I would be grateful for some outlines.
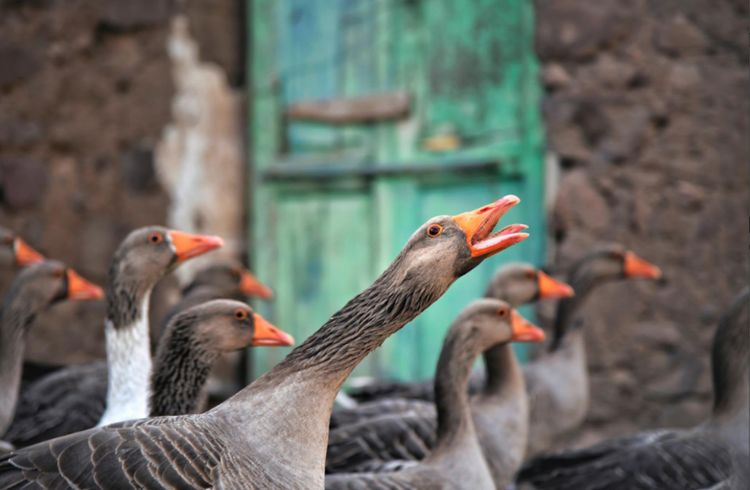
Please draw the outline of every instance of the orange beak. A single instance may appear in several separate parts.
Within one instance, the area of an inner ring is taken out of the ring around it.
[[[663,275],[661,269],[657,266],[639,257],[634,253],[630,251],[626,251],[624,257],[624,273],[627,278],[635,278],[658,279]]]
[[[513,195],[508,195],[491,204],[472,211],[453,216],[453,220],[464,232],[472,257],[488,257],[505,249],[527,238],[528,233],[520,233],[528,226],[518,224],[510,225],[493,234],[491,232],[502,216],[511,208],[520,202],[519,198]]]
[[[20,238],[14,238],[14,252],[17,265],[22,267],[41,262],[45,260],[44,256],[35,250]]]
[[[269,299],[274,295],[271,289],[263,284],[248,271],[243,270],[241,274],[240,285],[240,289],[243,294],[247,296],[256,296],[265,299]]]
[[[574,291],[572,287],[564,282],[558,281],[541,271],[537,271],[537,276],[539,295],[539,299],[550,298],[562,298],[571,297],[574,295]]]
[[[545,338],[545,334],[543,330],[530,322],[517,312],[518,311],[513,310],[511,319],[512,325],[512,341],[529,342],[542,342]]]
[[[79,275],[72,269],[67,269],[66,273],[67,277],[67,299],[72,300],[96,300],[104,298],[104,291],[98,286],[86,280]]]
[[[178,262],[182,262],[192,258],[196,257],[223,246],[223,240],[217,236],[199,235],[170,230],[168,233],[175,251]]]
[[[254,312],[254,333],[251,345],[256,346],[290,346],[294,344],[294,339],[292,336],[273,325],[258,314]]]

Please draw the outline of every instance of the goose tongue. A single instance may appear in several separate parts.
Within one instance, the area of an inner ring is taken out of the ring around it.
[[[219,247],[223,246],[223,240],[217,236],[191,234],[173,230],[168,232],[178,262],[182,262],[206,253]]]
[[[44,261],[44,256],[35,250],[20,238],[14,238],[14,252],[17,265],[23,267]]]
[[[527,233],[521,233],[528,227],[520,224],[510,225],[492,234],[493,229],[502,216],[511,208],[521,201],[516,195],[508,195],[490,204],[472,211],[453,216],[455,222],[464,232],[472,257],[489,257],[529,237]]]

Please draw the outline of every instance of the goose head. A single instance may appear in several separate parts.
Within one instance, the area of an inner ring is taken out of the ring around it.
[[[414,282],[433,285],[435,291],[445,291],[451,283],[477,266],[485,259],[527,238],[529,234],[522,232],[527,226],[514,224],[493,233],[493,229],[503,215],[521,200],[516,196],[508,195],[486,206],[454,216],[437,216],[424,223],[413,235],[394,263],[394,269],[403,272],[403,282],[407,284]]]
[[[293,337],[287,333],[273,325],[254,311],[247,304],[237,301],[236,300],[213,300],[191,308],[180,314],[174,319],[175,325],[186,324],[195,325],[196,330],[195,335],[208,350],[218,353],[235,351],[251,346],[291,346],[294,342]]]
[[[495,345],[510,342],[542,342],[545,338],[544,331],[520,315],[508,302],[493,298],[482,298],[471,303],[459,316],[454,323],[455,327],[465,329],[468,335],[475,339],[476,346],[479,351],[484,351]]]
[[[48,260],[26,267],[15,279],[6,299],[6,308],[10,310],[20,307],[32,314],[40,311],[49,305],[66,300],[95,300],[104,298],[103,290],[98,286],[84,279],[72,269],[57,261]]]
[[[582,261],[582,272],[590,276],[603,280],[632,279],[660,279],[662,275],[661,268],[645,260],[619,244],[609,244],[598,248],[593,254]]]
[[[499,269],[494,275],[484,296],[505,300],[511,305],[516,306],[543,299],[553,299],[570,297],[574,295],[573,288],[567,284],[557,280],[528,263],[510,263]]]
[[[148,291],[166,274],[185,261],[223,246],[221,237],[191,234],[169,229],[159,226],[150,226],[134,230],[123,240],[115,253],[110,272],[110,285],[115,287],[127,285],[127,289],[136,296],[142,296]]]
[[[235,291],[240,294],[247,297],[258,297],[264,299],[270,299],[273,295],[272,290],[257,279],[251,272],[235,261],[224,260],[201,269],[195,276],[188,287],[183,290],[183,295],[194,289],[205,287],[217,288],[219,290],[231,292]]]

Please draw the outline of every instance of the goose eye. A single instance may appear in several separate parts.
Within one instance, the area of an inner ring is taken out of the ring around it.
[[[150,243],[155,244],[157,244],[163,241],[163,235],[158,232],[154,232],[150,234],[148,239]]]
[[[65,272],[63,269],[57,269],[53,271],[53,277],[57,279],[61,279],[64,276]]]
[[[443,232],[443,228],[441,225],[437,224],[433,224],[428,227],[427,232],[428,236],[434,238],[438,236]]]
[[[248,314],[246,310],[241,309],[237,309],[234,314],[235,318],[240,321],[244,320],[248,318]]]
[[[532,279],[536,278],[536,271],[533,271],[531,270],[526,272],[526,276],[528,279]]]
[[[508,314],[508,310],[504,308],[502,308],[498,310],[498,314],[500,317],[504,317]]]

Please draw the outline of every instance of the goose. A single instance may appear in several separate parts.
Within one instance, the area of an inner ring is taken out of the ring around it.
[[[51,305],[62,300],[87,300],[100,299],[104,296],[102,289],[84,279],[73,270],[56,261],[45,261],[30,266],[24,270],[15,278],[3,304],[3,308],[0,314],[0,433],[5,432],[12,419],[15,409],[21,382],[22,364],[27,333],[36,315]]]
[[[467,273],[488,257],[527,238],[524,225],[512,225],[492,234],[492,229],[507,210],[520,201],[517,197],[509,195],[479,209],[454,216],[441,216],[431,219],[417,230],[388,268],[366,289],[351,300],[319,329],[276,366],[231,398],[209,411],[201,414],[147,419],[91,429],[14,451],[0,460],[0,489],[28,484],[46,488],[61,486],[119,488],[157,488],[300,489],[323,488],[329,417],[337,391],[354,368],[389,336],[413,319],[442,295],[456,279]]]
[[[526,457],[530,458],[553,445],[560,437],[580,426],[586,416],[589,400],[588,375],[582,324],[573,322],[578,311],[596,288],[610,282],[626,279],[659,279],[662,274],[661,270],[620,245],[608,244],[597,248],[573,265],[567,281],[576,292],[575,296],[562,299],[558,304],[554,325],[554,333],[549,350],[524,366],[524,374],[529,400],[529,431]]]
[[[8,265],[13,264],[19,267],[23,267],[44,261],[44,256],[38,252],[11,231],[0,226],[0,262]]]
[[[178,313],[168,325],[155,357],[151,388],[150,416],[178,415],[195,413],[201,389],[205,383],[213,363],[221,353],[232,352],[250,346],[291,346],[295,339],[257,316],[253,322],[248,318],[254,313],[245,303],[231,300],[212,300]]]
[[[370,399],[351,408],[334,410],[331,419],[331,429],[388,413],[397,413],[407,411],[423,411],[434,418],[433,392],[434,383],[432,379],[410,383],[389,381],[375,381],[359,387],[356,391],[360,399]],[[537,300],[569,297],[575,293],[569,285],[556,280],[530,264],[518,262],[505,265],[495,272],[485,292],[485,297],[494,298],[506,301],[514,308]],[[479,393],[485,386],[485,377],[481,371],[472,375],[470,382],[471,393]],[[332,469],[327,462],[328,469]]]
[[[434,443],[428,455],[421,462],[407,461],[389,462],[376,472],[340,473],[326,476],[326,488],[333,490],[368,488],[449,488],[494,489],[497,481],[488,464],[491,459],[504,459],[502,438],[492,443],[493,454],[488,454],[484,439],[478,437],[480,423],[486,431],[499,422],[484,418],[482,404],[469,404],[468,383],[472,365],[480,353],[491,351],[497,347],[503,347],[505,352],[498,352],[497,357],[503,357],[504,367],[511,371],[504,376],[496,372],[493,381],[507,389],[514,380],[521,385],[516,394],[523,396],[522,378],[517,364],[513,361],[508,341],[540,341],[544,339],[544,332],[529,323],[502,301],[493,299],[480,299],[469,305],[457,318],[448,331],[439,358],[435,379],[436,417],[432,418]],[[372,420],[374,422],[400,423],[401,414],[397,414]],[[400,447],[408,446],[410,441],[406,439],[389,446],[397,452]],[[512,481],[514,467],[503,477],[504,485]],[[509,406],[510,409],[525,409],[523,402],[521,407]],[[523,438],[519,447],[523,448]]]
[[[156,226],[135,229],[121,243],[115,253],[111,266],[107,291],[107,316],[105,323],[107,362],[98,362],[68,367],[57,371],[33,383],[22,394],[14,421],[3,438],[17,446],[23,446],[91,427],[95,424],[149,416],[148,405],[151,370],[151,354],[149,342],[148,308],[150,291],[162,276],[183,262],[221,246],[223,242],[218,237],[189,234]]]
[[[519,480],[531,482],[537,489],[614,490],[624,489],[695,490],[714,486],[730,488],[733,478],[737,484],[746,481],[750,456],[750,423],[749,382],[750,332],[748,328],[748,305],[750,294],[746,288],[738,297],[720,322],[714,337],[711,356],[714,394],[713,410],[705,422],[691,429],[665,429],[646,432],[611,440],[586,448],[538,457],[527,464],[519,476]]]
[[[471,427],[463,426],[462,438],[470,438],[479,449],[493,485],[503,489],[510,483],[521,464],[526,440],[528,409],[521,370],[509,344],[509,340],[538,342],[544,339],[544,332],[526,321],[505,302],[497,299],[485,298],[475,301],[464,309],[449,330],[441,352],[435,379],[436,403],[428,403],[433,409],[387,414],[333,430],[329,436],[326,470],[337,474],[393,472],[398,469],[435,465],[435,458],[452,468],[465,466],[470,473],[482,473],[481,469],[474,466],[472,453],[462,444],[454,445],[455,434],[446,438],[446,428],[441,426],[442,422],[468,417]],[[469,372],[475,358],[483,351],[490,379],[483,391],[469,400],[468,387]],[[325,483],[338,482],[330,488],[347,488],[349,484],[379,481],[379,477],[353,478],[348,477],[327,479]],[[474,342],[457,341],[465,335],[482,335]]]

